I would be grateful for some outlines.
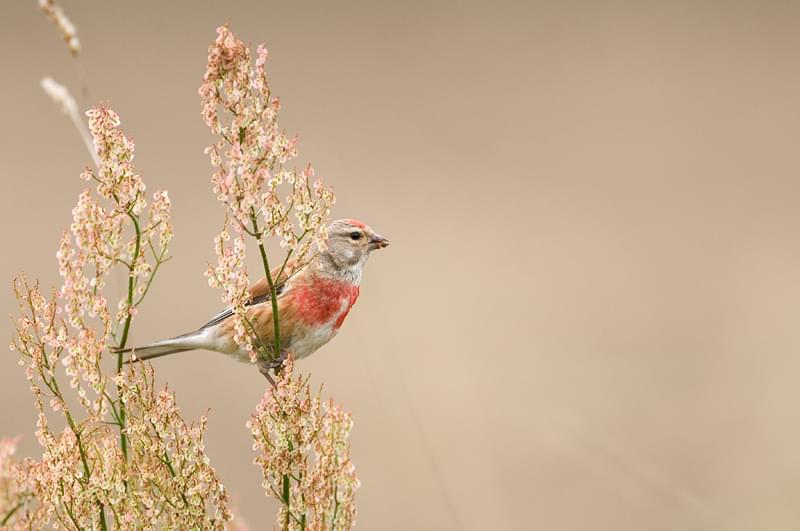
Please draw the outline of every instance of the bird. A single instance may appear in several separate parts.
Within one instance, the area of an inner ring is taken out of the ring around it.
[[[326,344],[336,335],[359,296],[364,266],[373,251],[387,247],[390,242],[363,222],[353,219],[338,219],[327,227],[328,238],[325,249],[316,253],[291,276],[278,278],[282,268],[275,268],[271,273],[275,287],[278,308],[281,352],[269,359],[258,357],[256,363],[260,372],[274,385],[269,370],[279,370],[289,352],[296,359],[303,358],[313,353]],[[215,316],[197,330],[141,346],[118,351],[132,354],[128,363],[199,349],[218,352],[242,361],[251,361],[248,352],[240,347],[235,340],[235,322],[233,309],[229,307]],[[260,345],[274,345],[273,307],[268,282],[265,276],[250,286],[246,314]]]

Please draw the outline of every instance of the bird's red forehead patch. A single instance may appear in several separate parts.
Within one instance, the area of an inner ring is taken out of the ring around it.
[[[354,219],[347,219],[346,221],[347,223],[352,225],[363,229],[366,228],[366,224],[358,220]]]
[[[310,283],[296,287],[293,291],[297,307],[298,317],[308,326],[322,326],[327,325],[336,318],[333,328],[337,329],[343,324],[344,320],[357,299],[360,291],[358,286],[340,280],[322,279],[317,278]]]

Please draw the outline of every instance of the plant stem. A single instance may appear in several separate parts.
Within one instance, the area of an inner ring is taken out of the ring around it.
[[[77,444],[83,467],[86,480],[88,482],[90,478],[91,474],[81,436],[81,430],[79,430],[69,410],[65,408],[64,413],[68,424],[76,439]],[[105,515],[105,505],[98,499],[96,499],[97,504],[100,511],[100,521],[102,530],[107,530]],[[46,383],[63,402],[63,398],[54,376],[50,381]],[[45,366],[49,368],[46,361]]]
[[[2,526],[6,525],[16,511],[20,509],[24,504],[25,502],[23,501],[18,504],[14,507],[8,512],[6,514],[0,522]]]
[[[127,303],[129,310],[133,303],[135,275],[134,270],[141,246],[141,230],[137,216],[129,213],[128,215],[132,221],[135,229],[136,235],[133,257],[128,269],[129,276],[128,278]],[[123,326],[123,330],[118,349],[124,349],[126,345],[132,319],[132,315],[128,313]],[[118,353],[117,368],[117,372],[121,372],[123,364],[123,353]]]
[[[283,497],[283,501],[286,507],[286,515],[284,521],[284,529],[288,531],[289,527],[289,520],[291,507],[290,506],[290,486],[289,479],[287,475],[283,475],[282,482]]]
[[[135,279],[134,270],[141,247],[141,239],[142,235],[138,217],[129,212],[128,215],[132,221],[136,234],[133,257],[128,269],[128,280],[127,301],[128,315],[126,316],[120,341],[118,346],[117,361],[117,373],[122,372],[123,362],[123,350],[127,343],[132,317],[130,311],[133,306],[133,302],[135,287]],[[128,459],[128,451],[127,436],[125,432],[126,422],[126,410],[124,402],[120,399],[119,406],[120,436],[120,444],[126,464]],[[121,390],[117,389],[118,396]],[[127,480],[125,483],[127,489]]]
[[[272,360],[281,355],[281,340],[280,333],[279,314],[276,289],[274,280],[272,277],[268,261],[261,234],[259,230],[257,217],[254,211],[251,211],[251,220],[254,232],[259,235],[257,239],[259,249],[266,278],[269,286],[272,309],[274,332],[274,346]]]
[[[165,448],[162,461],[166,464],[170,473],[173,478],[177,477],[171,460],[168,453]],[[181,491],[180,494],[186,508],[189,508],[190,506],[188,499],[187,499],[184,491]],[[151,421],[151,425],[155,431],[156,427]]]
[[[255,211],[251,209],[251,220],[253,228],[253,232],[258,235],[257,240],[262,262],[270,292],[270,296],[272,307],[274,331],[274,338],[273,360],[281,355],[281,344],[279,318],[279,314],[275,281],[272,276],[262,238],[263,236],[259,230],[258,221]],[[290,501],[290,479],[285,473],[282,478],[283,500],[286,507],[286,515],[284,523],[284,529],[288,531],[289,527],[289,519],[291,514]],[[286,262],[285,261],[281,269],[281,274]]]

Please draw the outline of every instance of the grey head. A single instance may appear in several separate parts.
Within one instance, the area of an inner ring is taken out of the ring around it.
[[[385,248],[389,245],[389,241],[375,232],[371,227],[355,219],[338,219],[328,226],[328,234],[327,249],[322,255],[330,261],[329,265],[341,270],[357,269],[360,277],[360,271],[373,250]]]

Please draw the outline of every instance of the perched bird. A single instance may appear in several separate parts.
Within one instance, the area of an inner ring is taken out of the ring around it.
[[[333,222],[328,228],[327,249],[314,255],[305,266],[288,278],[275,279],[280,267],[271,272],[276,286],[282,352],[273,360],[258,359],[257,364],[261,373],[272,382],[269,370],[280,366],[289,351],[296,358],[302,358],[316,351],[335,336],[358,297],[364,266],[372,251],[388,246],[389,242],[362,222],[351,219],[341,219]],[[228,307],[196,331],[127,350],[136,356],[132,361],[145,360],[179,352],[201,349],[223,353],[248,362],[250,357],[234,340],[234,328],[233,311]],[[262,345],[274,344],[274,329],[272,305],[267,278],[262,278],[251,287],[247,316]]]

